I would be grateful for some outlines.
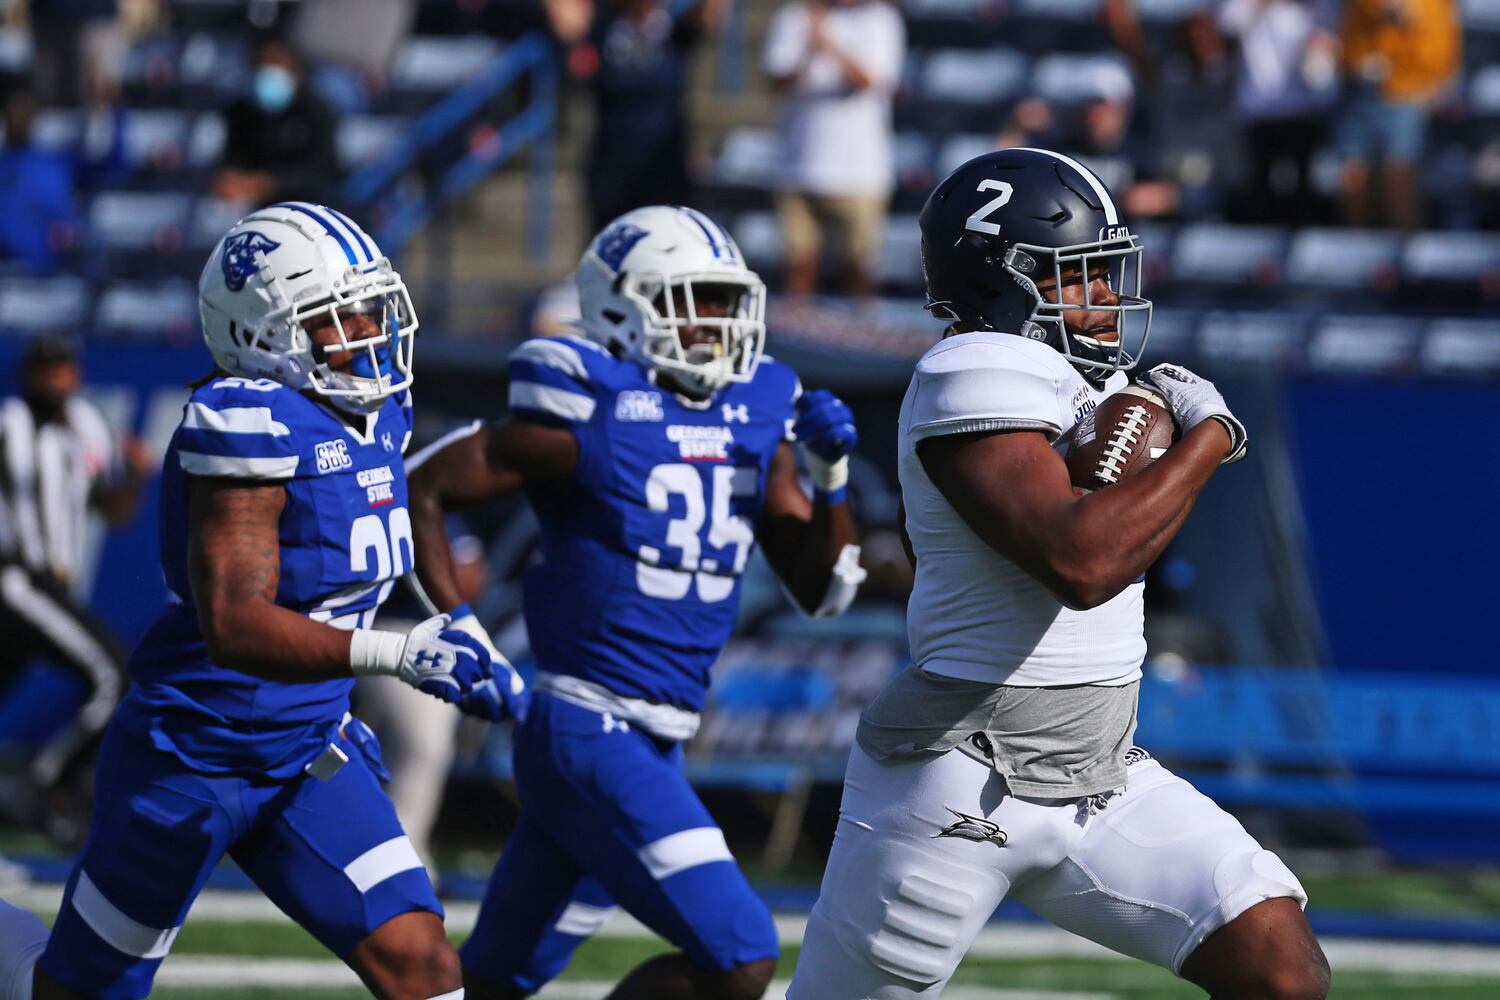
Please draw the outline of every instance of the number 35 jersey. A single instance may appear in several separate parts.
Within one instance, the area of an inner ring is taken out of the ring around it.
[[[525,611],[533,650],[544,670],[593,682],[620,695],[701,711],[711,669],[736,621],[741,575],[751,554],[764,508],[764,488],[771,459],[790,431],[800,386],[792,369],[764,357],[750,383],[732,384],[696,406],[654,383],[648,370],[579,337],[528,340],[511,355],[509,405],[516,418],[570,428],[580,444],[579,464],[572,477],[529,492],[540,523],[541,561],[524,580]]]
[[[265,680],[212,661],[202,633],[187,568],[189,519],[188,490],[192,476],[282,485],[287,495],[279,521],[277,605],[339,628],[368,627],[397,579],[414,564],[402,454],[410,434],[409,397],[388,399],[361,433],[328,408],[273,381],[222,377],[194,391],[165,457],[161,490],[160,555],[169,601],[131,657],[132,697],[153,715],[157,745],[210,770],[233,769],[229,762],[300,753],[304,735],[310,748],[318,749],[325,723],[337,723],[347,710],[351,678],[294,684]]]

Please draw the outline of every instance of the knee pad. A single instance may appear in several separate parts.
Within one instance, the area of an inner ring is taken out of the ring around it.
[[[941,883],[923,875],[911,874],[903,878],[885,911],[882,924],[866,940],[872,963],[884,971],[907,981],[926,986],[945,980],[959,963],[964,949],[964,928],[977,902],[972,892],[958,886]]]

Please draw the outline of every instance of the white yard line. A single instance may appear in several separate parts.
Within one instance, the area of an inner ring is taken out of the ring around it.
[[[1500,977],[1500,947],[1490,946],[1339,938],[1322,942],[1334,970]],[[970,951],[970,956],[997,959],[1067,958],[1124,959],[1104,947],[1054,927],[1038,924],[1010,924],[984,928]],[[201,893],[188,917],[191,922],[286,921],[285,915],[259,893],[212,890]],[[9,901],[44,914],[55,914],[62,896],[60,885],[34,885],[9,894]],[[651,932],[627,914],[619,913],[600,932],[601,936],[616,938],[647,938]],[[478,906],[474,902],[457,902],[446,905],[448,927],[463,934],[473,928]],[[775,921],[782,944],[800,944],[806,924],[805,915],[778,915]]]

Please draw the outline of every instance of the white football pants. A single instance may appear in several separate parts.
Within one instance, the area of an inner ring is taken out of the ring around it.
[[[1263,849],[1232,816],[1144,753],[1131,752],[1126,790],[1084,799],[1020,799],[1005,794],[1004,782],[992,769],[959,751],[917,760],[879,763],[854,746],[848,767],[837,833],[788,996],[791,1000],[929,1000],[938,996],[973,940],[1003,898],[1013,895],[1046,920],[1107,947],[1178,972],[1183,961],[1207,935],[1263,900],[1290,895],[1305,906],[1307,896],[1296,878],[1275,854]]]

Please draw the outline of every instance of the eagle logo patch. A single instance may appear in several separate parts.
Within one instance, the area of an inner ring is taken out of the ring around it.
[[[226,240],[221,259],[221,267],[227,288],[232,292],[242,291],[249,277],[257,272],[256,253],[269,253],[281,245],[256,231],[243,231]]]
[[[955,837],[980,842],[990,841],[1003,846],[1008,841],[1008,834],[995,823],[984,818],[971,816],[951,807],[944,807],[958,819],[933,836],[936,837]]]

